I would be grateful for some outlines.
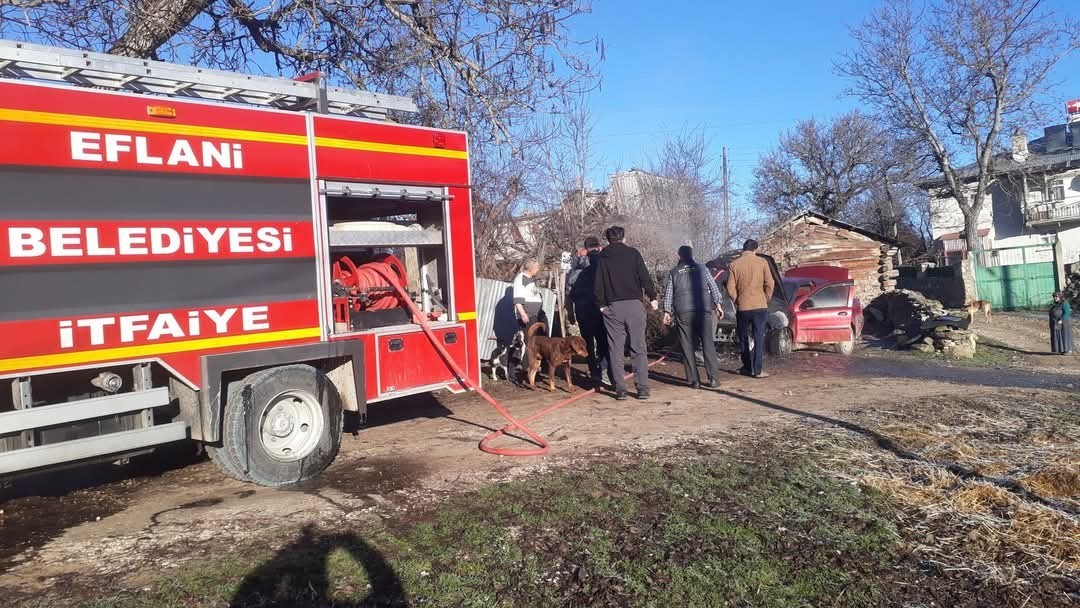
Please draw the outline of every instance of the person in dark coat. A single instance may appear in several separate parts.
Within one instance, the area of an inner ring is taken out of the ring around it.
[[[616,400],[628,399],[624,373],[624,350],[628,342],[637,390],[636,398],[644,400],[649,398],[648,369],[646,342],[647,313],[642,301],[643,294],[648,299],[653,310],[658,308],[656,288],[651,275],[639,251],[624,243],[625,231],[622,227],[612,226],[605,231],[605,237],[609,244],[597,258],[594,292],[596,303],[604,320]]]
[[[1071,354],[1073,347],[1071,324],[1071,308],[1067,300],[1061,292],[1055,292],[1053,296],[1054,302],[1049,312],[1049,321],[1051,352],[1059,354]]]
[[[585,340],[588,354],[588,362],[591,378],[598,387],[602,383],[603,370],[610,370],[607,349],[607,340],[603,317],[596,302],[595,293],[595,279],[599,256],[602,249],[599,238],[591,236],[585,239],[584,244],[587,254],[579,258],[577,272],[571,270],[569,293],[569,301],[582,336]]]

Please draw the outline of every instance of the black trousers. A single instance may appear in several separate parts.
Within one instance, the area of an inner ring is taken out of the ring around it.
[[[603,373],[606,369],[610,374],[607,339],[603,318],[598,306],[592,300],[573,303],[574,312],[581,334],[586,343],[590,373],[592,379],[598,381],[602,380]]]
[[[715,345],[715,326],[716,320],[714,311],[706,312],[682,312],[676,314],[676,321],[687,381],[694,386],[700,383],[700,379],[696,361],[696,351],[700,344],[709,382],[717,381],[718,363]]]
[[[741,351],[742,369],[752,375],[759,375],[763,370],[763,357],[766,346],[765,341],[767,309],[755,309],[757,310],[738,311],[736,315],[737,325],[737,332]],[[751,338],[754,342],[751,348]]]

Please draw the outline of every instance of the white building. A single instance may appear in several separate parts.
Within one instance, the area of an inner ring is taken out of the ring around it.
[[[1021,247],[1040,246],[1026,251],[1026,259],[1008,263],[1053,261],[1055,247],[1059,266],[1075,263],[1080,257],[1080,119],[1079,113],[1071,115],[1072,123],[1045,127],[1043,136],[1028,142],[1021,133],[1012,137],[1012,149],[996,158],[996,174],[978,220],[979,240],[974,250],[1004,250]],[[928,185],[931,195],[932,233],[947,258],[953,261],[961,257],[968,248],[964,239],[964,220],[956,201],[949,196],[934,196],[937,183]],[[997,256],[1021,255],[1019,251],[1012,253],[1001,251]],[[973,169],[968,173],[972,180],[975,176]]]

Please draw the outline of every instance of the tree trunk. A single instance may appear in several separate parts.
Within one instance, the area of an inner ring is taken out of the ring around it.
[[[132,11],[128,28],[109,50],[111,54],[140,58],[155,58],[157,50],[180,31],[189,25],[210,4],[211,0],[143,0],[135,5]]]

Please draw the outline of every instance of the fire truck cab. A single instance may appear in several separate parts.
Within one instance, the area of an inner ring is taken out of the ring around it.
[[[294,80],[237,74],[0,40],[0,317],[0,478],[95,460],[113,460],[175,441],[200,441],[218,467],[235,478],[270,486],[295,483],[318,475],[337,456],[346,411],[362,420],[370,403],[436,390],[458,391],[479,380],[467,135],[462,132],[391,123],[390,116],[417,110],[409,99],[327,86],[319,74]],[[420,327],[422,320],[467,375],[459,378]]]

